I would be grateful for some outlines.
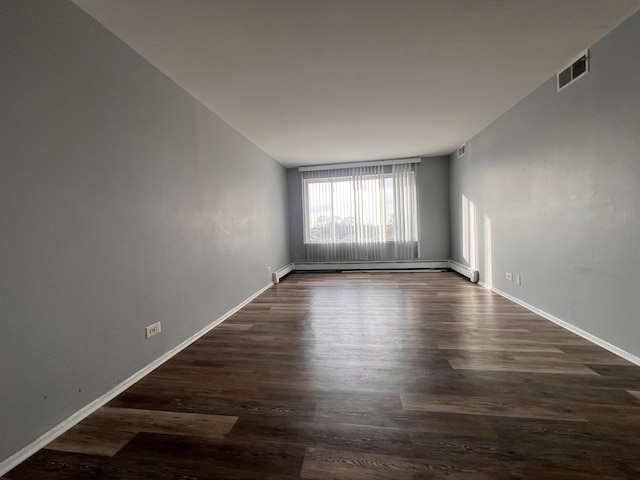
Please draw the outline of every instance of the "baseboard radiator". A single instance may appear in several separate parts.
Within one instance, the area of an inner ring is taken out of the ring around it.
[[[473,283],[478,283],[479,279],[479,271],[459,263],[452,260],[450,262],[450,268],[460,274],[468,278]]]
[[[479,271],[451,260],[439,260],[437,261],[403,262],[334,262],[312,263],[291,263],[272,273],[272,280],[274,284],[279,283],[282,278],[293,271],[298,271],[302,272],[307,271],[419,271],[424,270],[439,271],[451,269],[468,278],[472,283],[478,283],[479,279]]]
[[[282,278],[294,270],[294,264],[291,263],[287,265],[272,273],[272,281],[274,284],[278,284]]]
[[[449,259],[442,261],[421,261],[415,262],[411,261],[407,262],[403,261],[380,261],[358,262],[342,262],[294,263],[294,271],[341,271],[345,272],[352,271],[405,271],[436,270],[444,270],[449,269]]]

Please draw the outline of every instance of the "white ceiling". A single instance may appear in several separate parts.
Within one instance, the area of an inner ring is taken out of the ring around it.
[[[638,9],[639,0],[73,0],[81,7],[174,81],[280,163],[293,166],[450,153],[489,124]]]

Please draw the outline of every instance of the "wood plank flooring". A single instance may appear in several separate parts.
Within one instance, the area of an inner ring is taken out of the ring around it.
[[[3,480],[120,479],[124,480],[295,479],[457,479],[640,479],[640,368],[452,273],[293,273],[249,304],[245,308],[8,474]]]

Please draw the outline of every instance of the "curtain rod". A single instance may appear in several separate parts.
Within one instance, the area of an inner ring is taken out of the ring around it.
[[[307,171],[316,171],[337,169],[352,168],[357,167],[380,166],[415,163],[421,163],[421,158],[417,157],[413,158],[410,158],[391,160],[373,161],[357,162],[338,164],[319,165],[315,166],[301,167],[297,168],[300,172]]]

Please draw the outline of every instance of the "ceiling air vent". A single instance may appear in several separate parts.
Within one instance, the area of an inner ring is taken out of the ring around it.
[[[557,78],[558,92],[589,71],[589,53],[587,50],[576,60],[557,74]]]
[[[458,157],[461,157],[465,155],[466,151],[466,144],[464,144],[457,149],[457,153]]]

